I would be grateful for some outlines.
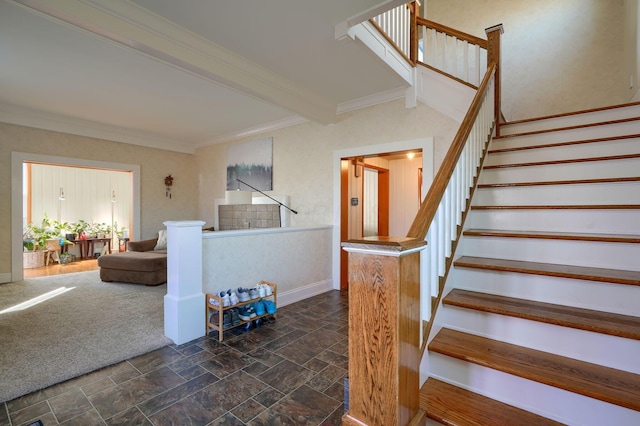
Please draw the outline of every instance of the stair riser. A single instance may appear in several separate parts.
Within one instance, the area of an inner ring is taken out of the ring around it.
[[[485,161],[485,165],[511,164],[518,163],[545,161],[563,160],[579,158],[596,157],[631,154],[640,153],[640,138],[632,138],[613,141],[597,142],[582,144],[561,146],[545,148],[495,153],[489,153]]]
[[[633,316],[640,316],[640,305],[636,302],[640,297],[640,287],[636,286],[593,281],[499,271],[483,270],[461,267],[455,267],[450,271],[449,278],[458,288],[517,298],[576,307]]]
[[[614,160],[559,164],[543,165],[524,167],[514,167],[491,169],[484,169],[480,176],[479,183],[484,184],[528,182],[568,180],[600,179],[630,177],[640,177],[640,159],[624,159],[622,160]]]
[[[579,233],[631,234],[640,235],[640,210],[508,210],[472,210],[467,217],[465,223],[465,228],[484,229],[519,230]]]
[[[558,264],[602,268],[640,271],[640,244],[635,244],[555,240],[515,238],[477,237],[466,236],[461,240],[462,250],[457,251],[466,256],[483,257]]]
[[[637,355],[640,350],[640,341],[591,332],[513,317],[483,312],[452,306],[444,305],[441,320],[446,327],[542,351],[639,374],[640,370],[640,360]]]
[[[631,118],[640,116],[640,105],[633,105],[624,107],[582,114],[578,114],[546,119],[527,122],[503,125],[500,129],[502,135],[516,134],[553,128],[567,127],[602,122]]]
[[[501,206],[528,205],[582,205],[605,204],[628,204],[637,203],[640,198],[640,182],[616,182],[612,183],[580,184],[522,187],[477,188],[473,200],[473,205]]]
[[[568,424],[578,424],[588,426],[617,425],[640,425],[640,412],[635,411],[545,385],[440,354],[431,353],[429,362],[431,376],[506,403],[519,407],[531,412]]]
[[[544,144],[593,139],[607,137],[621,136],[640,133],[640,121],[627,122],[583,128],[573,129],[537,134],[509,137],[502,139],[497,139],[492,142],[491,149],[502,149],[512,147],[519,147],[532,146]]]

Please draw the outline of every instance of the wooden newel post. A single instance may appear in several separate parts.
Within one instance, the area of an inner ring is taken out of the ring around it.
[[[351,240],[342,244],[349,255],[349,410],[343,417],[343,425],[391,426],[408,424],[419,410],[420,320],[420,252],[427,244],[423,239],[405,238],[374,237],[361,240]]]
[[[487,64],[488,66],[495,62],[497,66],[494,79],[495,83],[495,113],[496,123],[500,123],[502,120],[501,105],[501,36],[504,32],[503,25],[499,24],[484,30],[487,36]],[[500,127],[496,125],[496,136],[499,136]]]

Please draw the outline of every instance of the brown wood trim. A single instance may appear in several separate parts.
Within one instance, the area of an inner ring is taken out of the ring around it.
[[[487,237],[514,238],[560,240],[582,241],[601,242],[630,243],[640,243],[640,236],[636,235],[596,234],[598,233],[566,233],[539,231],[522,231],[500,230],[478,229],[468,229],[463,232],[464,236]]]
[[[430,377],[421,388],[420,395],[420,406],[427,411],[427,417],[445,425],[485,425],[500,426],[523,425],[550,426],[560,425],[562,424],[518,408]]]
[[[607,161],[631,159],[640,158],[640,153],[638,154],[628,154],[612,156],[597,157],[581,158],[561,160],[545,161],[538,162],[520,163],[505,164],[485,166],[485,170],[489,169],[512,168],[518,167],[541,166],[550,165],[567,164],[591,162]]]
[[[340,216],[340,241],[341,243],[349,239],[349,210],[350,206],[349,199],[349,160],[341,159],[341,171]],[[348,290],[348,253],[341,249],[340,252],[340,290]]]
[[[433,181],[416,217],[413,222],[407,235],[419,239],[423,240],[434,217],[440,201],[448,185],[449,181],[464,147],[480,109],[485,95],[489,87],[489,83],[497,68],[494,62],[489,68],[478,91],[475,96],[465,117]]]
[[[481,38],[432,21],[421,17],[417,17],[416,21],[419,26],[424,26],[428,28],[433,29],[437,31],[445,33],[450,36],[457,37],[455,38],[480,46],[481,48],[488,49],[488,41]]]
[[[517,187],[543,186],[550,185],[560,185],[583,184],[613,183],[634,182],[640,181],[640,177],[625,177],[623,178],[611,178],[595,179],[573,180],[549,181],[522,182],[491,184],[481,184],[477,187],[483,189],[494,188]]]
[[[454,263],[454,267],[461,267],[526,274],[558,277],[619,284],[640,286],[640,272],[634,271],[608,269],[604,268],[582,267],[578,266],[521,261],[501,259],[464,256],[457,259]]]
[[[478,88],[478,87],[455,76],[439,69],[420,61],[417,62],[417,63],[431,70],[447,77],[454,80],[475,90],[479,89]]]
[[[631,134],[633,135],[628,135],[609,137],[600,138],[585,140],[580,140],[565,142],[554,143],[535,145],[520,147],[515,147],[499,149],[489,150],[489,154],[494,154],[508,152],[547,148],[593,143],[622,140],[629,139],[640,138],[640,134]]]
[[[509,206],[505,205],[495,206],[486,206],[488,205],[481,206],[477,205],[475,206],[471,206],[471,210],[640,210],[640,205],[634,204],[626,204],[620,205],[614,204],[616,205],[515,205]]]
[[[391,45],[405,60],[413,66],[415,66],[415,61],[414,63],[408,55],[404,52],[401,49],[386,33],[373,19],[369,19],[369,21],[377,30]]]
[[[501,35],[503,31],[502,24],[485,29],[487,37],[487,64],[496,64],[496,69],[494,79],[494,115],[496,123],[499,124],[500,121],[502,116],[501,103],[501,98],[502,88],[501,83],[502,79],[501,52]],[[501,129],[499,125],[495,126],[495,136],[499,138]]]
[[[558,388],[597,399],[640,412],[640,375],[635,374],[550,353],[527,348],[445,328],[443,328],[429,345],[429,350],[445,355]]]
[[[416,1],[406,4],[410,11],[409,35],[410,39],[410,60],[415,68],[418,58],[419,37],[418,33],[417,18],[419,14],[419,6]]]
[[[390,173],[387,171],[379,171],[378,174],[378,236],[389,236],[389,209],[390,203],[389,199],[390,185]]]
[[[504,135],[496,137],[497,140],[517,137],[541,134],[571,130],[595,127],[616,124],[620,124],[628,122],[639,121],[640,117],[633,117],[629,118],[592,123],[570,126],[554,128],[547,129],[521,133],[515,134]]]
[[[448,305],[519,318],[550,324],[631,339],[640,340],[640,317],[619,314],[556,304],[535,301],[459,289],[454,289],[443,299],[443,303]]]
[[[558,114],[525,119],[520,120],[516,120],[506,123],[501,124],[505,126],[513,124],[518,124],[549,119],[572,116],[582,114],[602,111],[633,106],[640,105],[640,102],[633,102],[631,103],[627,103],[584,110],[575,111],[567,113]]]

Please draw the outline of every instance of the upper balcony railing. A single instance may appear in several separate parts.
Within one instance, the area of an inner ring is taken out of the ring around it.
[[[428,67],[451,77],[477,89],[487,69],[487,41],[482,39],[425,19],[417,17],[417,23],[422,30],[420,33],[418,61]]]
[[[417,4],[415,2],[401,5],[370,20],[404,58],[413,65],[420,63],[427,67],[444,74],[476,89],[480,84],[487,70],[487,41],[483,39],[417,16]]]

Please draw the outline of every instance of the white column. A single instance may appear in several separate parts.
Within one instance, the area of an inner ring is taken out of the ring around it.
[[[167,228],[168,255],[167,262],[167,293],[164,299],[164,311],[165,335],[179,345],[206,335],[205,314],[205,297],[202,291],[202,226],[206,223],[202,221],[168,221],[163,223]]]

